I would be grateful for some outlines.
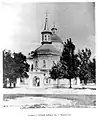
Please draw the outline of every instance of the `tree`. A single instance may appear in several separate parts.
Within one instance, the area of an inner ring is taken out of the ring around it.
[[[59,88],[59,79],[61,79],[63,75],[64,74],[62,68],[61,70],[62,66],[62,65],[59,61],[57,64],[56,62],[50,71],[50,75],[52,79],[57,80],[57,88]]]
[[[69,41],[67,38],[67,42],[64,43],[64,48],[61,56],[60,59],[59,63],[58,63],[54,66],[52,68],[50,72],[51,77],[54,79],[58,79],[65,78],[69,79],[70,85],[69,89],[70,87],[71,89],[71,80],[72,78],[76,78],[79,74],[79,65],[80,63],[78,59],[78,55],[74,53],[75,47],[75,46],[72,42],[70,37]]]
[[[11,88],[13,83],[14,87],[16,86],[17,77],[18,78],[28,78],[28,74],[27,73],[29,70],[29,65],[26,61],[26,56],[25,56],[21,53],[14,53],[12,54],[10,50],[6,51],[5,49],[3,52],[3,86],[6,87],[7,87],[7,81],[9,81],[10,85]]]
[[[85,48],[85,51],[83,48],[81,51],[79,50],[78,54],[80,61],[81,64],[80,65],[79,77],[82,83],[83,80],[85,85],[86,83],[87,85],[87,81],[91,78],[91,73],[89,65],[90,61],[91,51],[90,49]]]
[[[74,53],[75,49],[75,46],[71,40],[71,38],[68,40],[67,38],[67,42],[64,43],[64,48],[62,54],[62,56],[60,58],[60,63],[62,64],[62,68],[64,72],[63,78],[65,78],[69,79],[70,85],[69,89],[70,88],[72,87],[71,84],[71,80],[72,78],[76,78],[78,76],[79,70],[79,64],[80,64],[78,59],[78,55]]]
[[[8,59],[10,59],[10,53],[5,51],[4,49],[3,54],[3,87],[7,87],[7,80],[9,73],[10,69],[9,71],[8,62],[9,64]],[[8,55],[8,53],[9,53],[9,54]]]
[[[89,63],[88,67],[89,65],[89,70],[91,74],[91,82],[92,82],[96,83],[96,59],[94,57],[91,62],[91,59]]]
[[[10,50],[6,51],[5,49],[3,52],[3,81],[4,87],[7,87],[7,81],[10,83],[10,87],[11,87],[11,83],[14,83],[15,82],[15,78],[13,66],[15,63],[14,59],[13,58]],[[8,80],[9,80],[10,81],[8,81]]]
[[[14,65],[16,66],[12,66],[15,68],[15,71],[18,79],[19,77],[21,82],[24,81],[21,79],[25,78],[28,78],[29,77],[27,73],[28,71],[29,73],[29,68],[30,66],[27,62],[26,56],[24,55],[20,52],[21,53],[14,53],[14,59],[16,64]]]

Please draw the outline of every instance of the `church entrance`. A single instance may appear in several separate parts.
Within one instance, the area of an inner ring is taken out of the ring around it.
[[[40,78],[36,76],[34,76],[33,81],[33,86],[39,87],[40,85]]]

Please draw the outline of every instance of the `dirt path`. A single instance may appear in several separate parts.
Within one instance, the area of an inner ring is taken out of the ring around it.
[[[95,107],[96,105],[96,96],[94,95],[77,95],[69,94],[71,95],[67,94],[36,94],[38,95],[32,94],[4,94],[4,104],[2,105],[10,107],[13,106],[17,106],[21,108],[61,108],[76,107],[84,107],[82,108],[89,107]]]

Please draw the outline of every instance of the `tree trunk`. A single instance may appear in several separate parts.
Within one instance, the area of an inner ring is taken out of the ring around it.
[[[72,88],[71,83],[71,79],[69,79],[70,85],[70,87],[68,88]]]
[[[57,88],[59,88],[59,79],[57,79]]]
[[[87,85],[87,80],[84,80],[84,84]]]
[[[77,78],[75,78],[76,82],[76,86],[77,84]]]
[[[10,89],[12,85],[12,84],[10,81]]]

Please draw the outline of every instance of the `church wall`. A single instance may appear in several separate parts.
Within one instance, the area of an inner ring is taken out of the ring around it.
[[[31,88],[43,88],[44,87],[43,80],[44,78],[43,73],[39,72],[35,72],[31,71],[29,73],[28,83],[28,87]],[[34,78],[36,75],[39,79],[39,84],[40,82],[39,86],[36,86],[34,83]]]
[[[33,65],[35,70],[36,65],[36,61],[38,61],[37,63],[38,65],[39,70],[40,69],[44,68],[49,69],[53,66],[53,60],[55,63],[58,62],[60,60],[60,56],[40,56],[37,58],[33,59]],[[47,66],[44,66],[44,62],[45,60],[45,65]]]

